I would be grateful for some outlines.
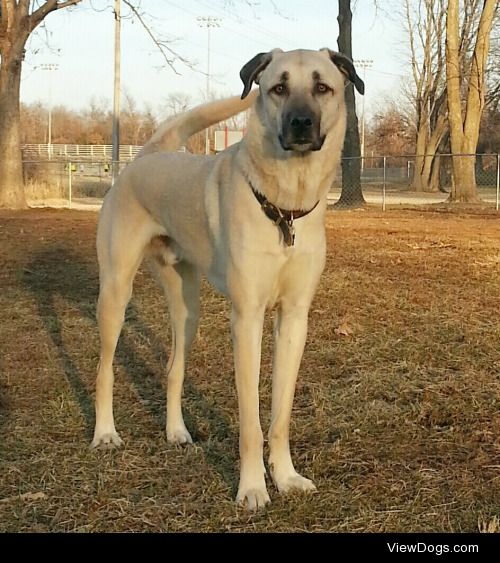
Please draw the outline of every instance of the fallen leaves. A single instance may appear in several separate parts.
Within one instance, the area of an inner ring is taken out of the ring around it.
[[[348,323],[345,319],[340,324],[334,331],[336,335],[348,337],[354,334],[354,330],[353,329]]]

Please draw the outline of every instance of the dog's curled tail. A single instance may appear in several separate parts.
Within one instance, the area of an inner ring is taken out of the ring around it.
[[[137,158],[153,152],[171,152],[175,151],[185,144],[190,137],[196,133],[205,129],[210,126],[235,115],[249,108],[253,103],[257,95],[258,90],[254,90],[243,100],[237,96],[211,102],[198,106],[163,123],[139,152]]]

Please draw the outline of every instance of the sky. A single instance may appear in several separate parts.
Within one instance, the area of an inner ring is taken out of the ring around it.
[[[285,50],[300,48],[313,49],[327,47],[337,50],[336,40],[338,33],[337,0],[134,0],[156,37],[170,40],[173,49],[191,62],[194,68],[187,67],[179,61],[175,63],[177,74],[165,64],[157,48],[139,21],[122,1],[122,91],[133,97],[139,109],[150,107],[156,115],[162,116],[168,95],[179,93],[190,96],[193,102],[203,101],[206,92],[207,46],[208,33],[206,27],[200,27],[197,16],[219,17],[219,27],[210,30],[210,93],[219,97],[241,93],[240,68],[257,53],[279,47]],[[77,110],[87,107],[92,99],[112,105],[113,83],[114,18],[111,0],[84,0],[77,7],[58,11],[47,16],[43,27],[30,39],[23,68],[21,91],[21,102],[61,105]],[[403,49],[404,33],[396,18],[389,17],[386,11],[375,11],[373,0],[357,0],[353,23],[353,59],[373,60],[372,68],[365,70],[366,95],[365,100],[367,115],[373,114],[384,100],[394,96],[404,78],[406,65]],[[50,71],[40,68],[49,63],[57,63],[57,70]],[[357,72],[363,77],[363,70]]]

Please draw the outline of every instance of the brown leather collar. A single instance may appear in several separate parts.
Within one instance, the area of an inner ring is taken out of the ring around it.
[[[268,201],[266,197],[256,190],[250,182],[248,182],[257,200],[260,204],[262,209],[268,218],[279,227],[283,235],[284,241],[287,246],[293,246],[295,239],[295,229],[293,224],[294,220],[305,216],[312,212],[317,207],[319,200],[316,203],[310,210],[286,210],[278,207]]]

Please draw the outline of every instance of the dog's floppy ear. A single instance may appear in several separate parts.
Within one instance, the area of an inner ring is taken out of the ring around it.
[[[365,90],[365,86],[363,81],[357,74],[353,63],[350,58],[343,54],[329,49],[325,48],[320,51],[327,51],[331,60],[348,79],[352,83],[353,83],[356,89],[360,94],[364,95]]]
[[[240,99],[244,99],[250,92],[253,82],[258,83],[258,76],[268,65],[272,59],[274,51],[266,53],[259,53],[243,66],[240,72],[240,77],[244,85],[244,88]]]

